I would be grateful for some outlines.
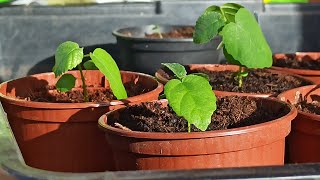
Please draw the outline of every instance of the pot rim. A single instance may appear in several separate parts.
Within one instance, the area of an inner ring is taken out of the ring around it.
[[[5,95],[0,92],[0,100],[3,101],[19,106],[36,108],[45,109],[62,109],[60,108],[67,109],[89,108],[92,107],[92,108],[99,107],[105,107],[117,105],[122,105],[126,104],[130,102],[134,102],[142,96],[148,95],[150,94],[159,92],[159,94],[161,93],[163,89],[163,85],[159,82],[153,76],[146,74],[138,72],[128,71],[124,71],[120,70],[121,74],[123,73],[128,74],[137,74],[137,75],[146,77],[153,81],[157,83],[157,87],[154,89],[146,93],[141,94],[136,96],[129,97],[123,100],[112,100],[112,101],[107,103],[107,102],[94,102],[72,103],[62,103],[44,102],[40,102],[28,101],[11,97]],[[39,75],[48,74],[53,74],[53,72],[45,72],[47,73],[42,73],[31,75],[26,77],[31,77]],[[15,80],[17,80],[25,78],[25,77],[20,78],[6,81],[0,84],[0,87],[9,82]],[[85,70],[88,71],[99,71],[97,70]]]
[[[282,96],[285,94],[287,94],[295,91],[296,92],[301,89],[305,88],[307,89],[316,87],[318,85],[307,85],[309,86],[304,86],[292,89],[289,90],[281,93],[277,96],[278,98],[279,99],[285,102],[287,102],[286,99],[282,99]],[[297,110],[298,114],[298,115],[302,115],[308,117],[308,119],[318,121],[320,121],[320,115],[304,112],[300,110]],[[290,103],[293,107],[294,105]]]
[[[246,96],[252,96],[265,97],[269,97],[273,95],[274,94],[268,93],[270,94],[249,93],[244,93],[227,91],[213,90],[218,94],[222,94],[227,93],[231,95]],[[267,70],[274,73],[283,74],[293,76],[297,78],[302,79],[307,82],[311,83],[312,85],[316,84],[315,82],[309,79],[307,79],[300,75],[295,74],[291,72],[286,72],[279,70],[275,69],[265,68]],[[188,64],[184,66],[191,66],[210,67],[220,67],[218,66],[230,67],[230,70],[234,70],[232,69],[238,70],[239,67],[237,65],[227,64]],[[159,73],[160,69],[159,69],[155,72],[155,76],[157,80],[164,84],[168,82],[169,81],[165,78]]]
[[[147,28],[155,25],[150,24],[148,25],[137,26],[133,26],[122,28],[120,28],[113,30],[112,35],[116,36],[115,37],[127,40],[131,40],[149,42],[170,42],[174,43],[181,42],[193,42],[193,38],[165,38],[161,39],[155,38],[151,38],[132,36],[127,36],[120,32],[121,31],[127,30],[130,31],[127,29],[139,29],[142,31]],[[183,25],[179,24],[175,25],[163,24],[158,24],[160,27],[169,28],[189,27],[194,27],[194,25]],[[219,39],[219,37],[215,37],[212,39]]]
[[[320,74],[320,70],[301,69],[297,69],[293,68],[285,67],[272,66],[271,68],[276,70],[283,71],[288,71],[296,74],[308,76],[319,76]],[[275,60],[279,59],[274,57],[275,56],[284,55],[293,55],[297,56],[298,55],[302,56],[310,54],[320,54],[320,52],[296,52],[294,53],[277,53],[273,54],[273,59],[277,59]]]
[[[190,133],[186,132],[168,133],[156,132],[148,132],[132,131],[128,131],[117,128],[111,126],[106,124],[105,121],[108,115],[114,112],[125,108],[125,107],[115,110],[106,113],[99,118],[98,123],[99,127],[106,132],[120,136],[130,137],[134,138],[153,139],[189,139],[208,138],[238,135],[255,132],[283,121],[292,121],[296,117],[297,113],[296,108],[292,105],[288,103],[272,97],[263,98],[257,97],[253,97],[249,96],[249,98],[266,100],[273,101],[279,103],[284,104],[291,110],[285,116],[266,122],[248,126],[242,127],[223,130],[219,130],[200,132],[194,132]],[[152,102],[159,102],[163,101],[164,102],[168,100],[163,99],[161,100],[157,100]]]

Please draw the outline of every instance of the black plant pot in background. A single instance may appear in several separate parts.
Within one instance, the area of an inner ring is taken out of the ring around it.
[[[121,69],[147,73],[153,75],[163,62],[176,62],[182,64],[216,64],[220,62],[220,58],[223,57],[221,51],[216,49],[222,38],[215,38],[210,42],[206,44],[194,44],[192,37],[186,38],[153,38],[145,37],[146,34],[151,34],[158,31],[154,30],[155,25],[145,25],[147,26],[123,28],[113,31],[113,35],[117,37],[117,45],[120,51],[120,58],[118,62]],[[178,28],[187,27],[191,27],[193,26],[167,25],[159,25],[158,30],[162,33],[166,33]]]

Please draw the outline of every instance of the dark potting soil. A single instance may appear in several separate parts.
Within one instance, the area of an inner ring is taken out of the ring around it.
[[[247,97],[230,96],[228,97],[218,98],[217,103],[217,109],[212,116],[211,123],[206,131],[228,129],[252,125],[261,123],[273,120],[285,115],[289,112],[289,108],[284,105],[276,111],[264,104],[261,99],[257,100],[251,99]],[[109,117],[108,124],[117,127],[128,128],[135,131],[154,132],[187,132],[188,127],[185,119],[176,115],[170,107],[162,107],[159,103],[151,102],[147,102],[140,105],[127,106],[120,114],[119,117]],[[192,125],[191,131],[201,131]]]
[[[163,38],[191,38],[193,37],[194,27],[184,27],[180,28],[177,28],[170,31],[171,32],[161,33],[161,34]],[[161,38],[160,37],[159,33],[154,33],[150,34],[145,34],[145,37],[150,38],[157,39]]]
[[[207,74],[209,77],[210,83],[214,90],[233,92],[250,93],[268,94],[272,94],[276,95],[287,90],[294,88],[312,84],[302,79],[291,76],[272,73],[264,69],[248,69],[249,73],[248,76],[243,78],[243,84],[241,89],[238,84],[238,81],[234,75],[234,72],[230,71],[210,71],[203,69],[199,69],[195,71],[188,70],[188,74],[190,73],[201,72]],[[172,79],[173,75],[171,71],[165,68],[159,73],[167,79]]]
[[[286,57],[281,59],[274,59],[273,62],[273,66],[280,67],[284,67],[296,69],[301,69],[316,70],[320,70],[320,59],[313,60],[311,57],[307,56],[303,57],[302,60],[297,60],[296,56],[293,54],[291,55],[286,55]]]
[[[298,101],[297,105],[296,103],[295,105],[297,109],[303,112],[319,115],[320,115],[320,96],[316,95],[311,95],[313,100],[312,102],[308,102],[305,100],[304,99],[300,93],[300,95]]]
[[[38,90],[34,92],[30,93],[28,97],[19,97],[20,99],[24,99],[29,101],[42,102],[66,103],[79,103],[84,102],[84,98],[82,88],[78,88],[70,91],[68,92],[58,92],[54,86],[52,87],[48,87],[41,89]],[[111,90],[106,88],[100,87],[87,87],[87,92],[89,100],[89,102],[109,102],[116,99]],[[137,83],[135,85],[133,81],[132,83],[127,83],[124,85],[126,89],[129,98],[130,97],[134,96],[151,91],[150,89],[145,89],[141,84]]]

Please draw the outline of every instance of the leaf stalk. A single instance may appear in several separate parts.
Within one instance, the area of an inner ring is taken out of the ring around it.
[[[82,82],[82,86],[83,90],[84,101],[86,102],[90,101],[88,99],[87,91],[87,87],[85,82],[85,78],[82,71],[81,65],[79,63],[78,68],[79,69]]]

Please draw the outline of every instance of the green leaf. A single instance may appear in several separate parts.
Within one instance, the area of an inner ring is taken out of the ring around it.
[[[187,73],[184,66],[180,64],[176,63],[160,63],[165,66],[173,72],[177,78],[181,79],[187,75]]]
[[[182,81],[175,79],[170,80],[164,87],[164,92],[168,100],[169,104],[173,109],[177,115],[184,117],[189,123],[194,125],[201,130],[205,131],[211,122],[211,117],[213,113],[216,109],[216,98],[212,90],[212,88],[208,81],[204,78],[200,76],[190,74],[183,78]]]
[[[209,80],[209,76],[207,74],[203,73],[193,73],[191,74],[195,75],[205,78],[208,82]]]
[[[55,58],[55,64],[53,68],[53,71],[56,77],[59,76],[69,70],[71,70],[81,63],[83,58],[83,48],[79,48],[79,46],[77,43],[69,41],[67,41],[59,45],[56,51]]]
[[[227,22],[227,23],[231,22],[235,22],[235,15],[241,7],[242,8],[244,7],[238,4],[232,3],[227,3],[225,4],[220,7],[221,11]]]
[[[108,53],[104,50],[100,48],[96,48],[93,53],[90,53],[90,56],[93,62],[98,69],[105,75],[109,82],[111,90],[118,100],[119,99],[123,99],[127,98],[127,94],[123,84],[122,81],[120,72],[118,67],[116,63],[109,53]]]
[[[83,65],[86,70],[98,70],[98,69],[95,65],[92,60],[87,60],[89,61],[86,61]]]
[[[239,61],[235,60],[232,56],[232,55],[229,54],[225,48],[225,45],[223,48],[223,52],[226,59],[229,64],[238,65],[240,66],[241,65]]]
[[[198,19],[195,26],[195,31],[193,35],[193,42],[196,43],[200,44],[201,43],[206,43],[208,42],[217,35],[220,29],[220,28],[224,26],[224,20],[222,16],[219,12],[213,11],[205,11]]]
[[[240,64],[249,68],[258,68],[271,67],[272,63],[272,53],[268,44],[254,16],[245,8],[241,8],[236,14],[235,19],[235,23],[231,22],[224,27],[221,32],[223,39],[224,45],[228,53],[235,59],[240,62]]]
[[[209,11],[213,12],[216,12],[222,14],[220,7],[215,5],[213,5],[209,7],[204,11],[207,12],[211,12]]]
[[[56,89],[61,92],[66,92],[71,90],[75,85],[76,78],[71,74],[63,74],[59,79],[56,84]]]

